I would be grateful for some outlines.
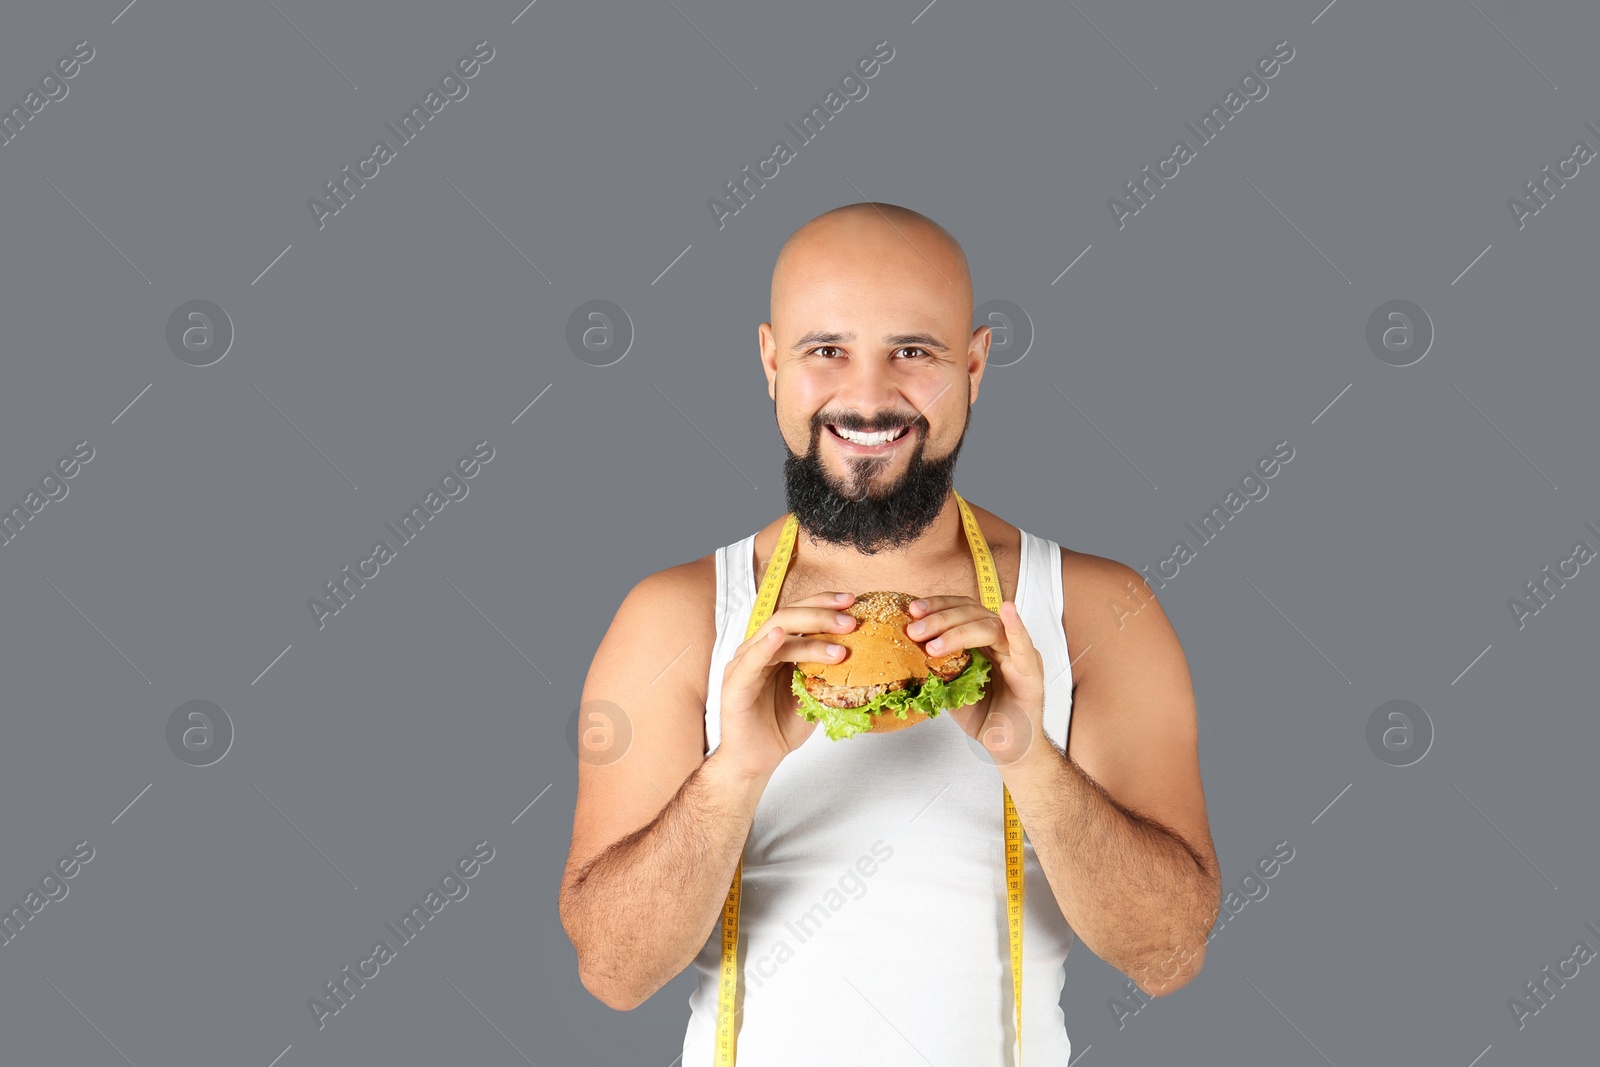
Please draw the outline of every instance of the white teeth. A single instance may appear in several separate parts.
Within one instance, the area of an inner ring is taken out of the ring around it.
[[[836,432],[842,437],[850,442],[862,445],[879,445],[895,438],[902,431],[893,430],[876,433],[866,434],[835,427]]]

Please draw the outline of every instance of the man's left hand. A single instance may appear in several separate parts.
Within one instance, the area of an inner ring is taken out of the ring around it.
[[[907,625],[907,636],[920,644],[931,658],[949,654],[953,650],[978,649],[993,662],[983,696],[977,703],[947,711],[967,735],[983,746],[997,764],[1011,764],[1027,755],[1035,744],[1043,744],[1044,664],[1012,601],[1003,601],[999,615],[969,597],[947,595],[925,597],[909,607],[913,621]]]

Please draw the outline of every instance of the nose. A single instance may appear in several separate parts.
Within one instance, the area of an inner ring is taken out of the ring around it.
[[[868,421],[888,416],[910,420],[916,418],[916,411],[905,399],[900,390],[898,376],[893,365],[885,360],[866,358],[854,359],[834,398],[834,405],[838,410],[851,412]]]

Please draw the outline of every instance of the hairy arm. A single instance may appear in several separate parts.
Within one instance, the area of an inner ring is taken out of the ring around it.
[[[1113,561],[1076,554],[1063,586],[1070,592],[1063,624],[1077,648],[1068,649],[1079,664],[1068,747],[1064,753],[1044,739],[1000,772],[1065,918],[1090,950],[1132,978],[1146,993],[1157,996],[1173,992],[1199,973],[1220,901],[1220,876],[1207,822],[1198,758],[1196,710],[1185,656],[1168,619],[1136,572]],[[1126,608],[1111,610],[1110,599],[1119,598]]]
[[[719,919],[765,783],[723,771],[715,753],[699,765],[653,821],[616,842],[565,878],[561,896],[561,919],[578,952],[584,985],[602,1001],[619,1010],[632,1010],[692,963]]]
[[[572,839],[558,902],[561,921],[575,949],[581,982],[600,1001],[620,1011],[635,1008],[692,962],[717,921],[767,780],[731,772],[715,751],[707,757],[705,725],[707,677],[714,638],[715,561],[704,559],[655,573],[637,584],[621,603],[591,663],[582,697],[578,786]],[[588,748],[591,738],[602,747],[621,738],[627,746],[622,752]]]

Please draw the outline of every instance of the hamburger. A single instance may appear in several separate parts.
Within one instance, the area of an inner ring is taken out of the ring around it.
[[[829,640],[845,647],[845,656],[837,663],[797,662],[791,686],[799,701],[797,712],[808,721],[821,722],[830,740],[842,740],[860,733],[883,733],[903,729],[947,710],[975,703],[982,698],[992,662],[976,649],[959,650],[931,658],[904,630],[913,619],[908,610],[914,596],[896,591],[872,591],[859,594],[850,606],[840,609],[858,620],[858,625],[848,633],[827,635]]]

